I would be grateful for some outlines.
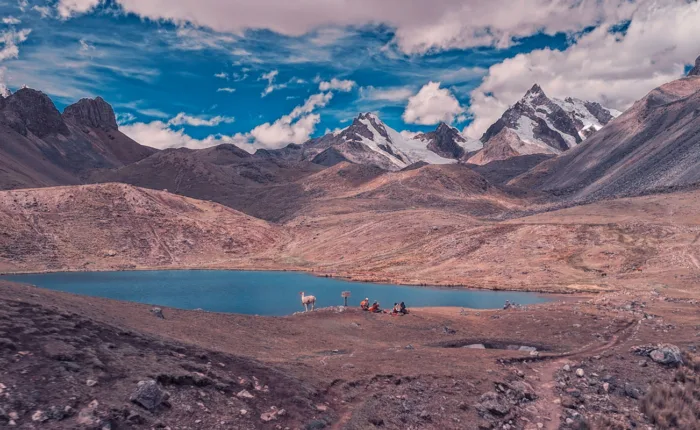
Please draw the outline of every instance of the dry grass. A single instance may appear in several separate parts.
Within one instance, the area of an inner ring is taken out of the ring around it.
[[[642,401],[642,411],[650,420],[654,424],[661,429],[669,429],[692,430],[700,429],[700,372],[700,357],[686,353],[684,358],[686,364],[675,373],[674,381],[670,384],[660,384],[653,387]]]

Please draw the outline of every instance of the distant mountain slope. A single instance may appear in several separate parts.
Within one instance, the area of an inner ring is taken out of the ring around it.
[[[291,161],[283,159],[254,156],[233,145],[226,144],[197,150],[183,148],[164,150],[140,161],[116,169],[95,171],[89,178],[89,182],[121,182],[141,187],[159,190],[167,189],[171,192],[194,198],[214,201],[257,217],[269,220],[279,220],[305,203],[302,192],[296,183],[299,179],[322,170],[323,166],[304,161]]]
[[[594,133],[620,114],[617,110],[603,108],[600,104],[572,98],[561,100],[548,98],[539,85],[535,84],[522,99],[508,109],[497,122],[490,126],[481,139],[484,144],[484,149],[469,159],[471,164],[482,164],[515,156],[533,154],[559,154],[572,148]]]
[[[16,270],[115,269],[142,267],[160,267],[210,264],[217,261],[231,261],[265,251],[279,239],[280,231],[275,227],[231,209],[213,203],[195,200],[159,191],[147,190],[123,184],[103,184],[7,191],[0,193],[0,270]]]
[[[140,145],[118,131],[114,114],[110,106],[100,98],[93,100],[85,99],[66,108],[64,115],[60,114],[49,97],[38,91],[24,87],[6,98],[0,97],[0,189],[7,189],[80,183],[88,172],[95,169],[118,167],[144,158],[154,153],[155,149]]]
[[[568,195],[575,199],[603,198],[624,195],[633,195],[661,188],[682,186],[700,182],[700,89],[700,76],[692,75],[664,85],[652,91],[623,114],[582,144],[561,156],[538,165],[532,170],[512,180],[510,184]]]
[[[385,124],[373,113],[363,113],[356,118],[351,125],[343,130],[327,134],[319,138],[312,139],[301,145],[292,145],[276,150],[258,150],[256,156],[270,158],[279,158],[298,161],[310,161],[327,166],[344,161],[359,164],[376,166],[389,171],[397,171],[417,162],[422,161],[432,164],[445,164],[454,163],[467,152],[482,148],[480,143],[467,140],[455,129],[441,122],[434,132],[419,134],[414,137],[405,136]]]

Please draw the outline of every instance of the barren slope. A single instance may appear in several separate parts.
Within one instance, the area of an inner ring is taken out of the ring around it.
[[[557,194],[569,195],[576,200],[605,198],[623,195],[633,195],[659,189],[689,185],[700,181],[700,117],[696,114],[700,106],[700,76],[690,76],[661,86],[652,91],[622,115],[611,122],[585,142],[557,158],[545,162],[510,182],[516,186],[550,191]]]
[[[213,203],[194,200],[163,192],[152,191],[121,184],[97,185],[21,190],[0,192],[0,269],[15,271],[58,270],[80,269],[87,270],[152,267],[180,267],[195,266],[224,261],[231,265],[245,256],[247,261],[274,245],[280,236],[279,229],[228,208]]]

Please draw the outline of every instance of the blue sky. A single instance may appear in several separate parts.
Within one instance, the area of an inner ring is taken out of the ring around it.
[[[113,105],[124,131],[152,146],[203,146],[225,141],[273,148],[347,126],[359,112],[374,111],[395,130],[426,131],[443,119],[475,137],[537,80],[549,94],[563,98],[569,95],[592,99],[621,110],[656,85],[679,76],[700,52],[700,43],[685,39],[684,26],[700,16],[697,3],[675,2],[656,17],[639,12],[645,1],[628,11],[625,0],[612,12],[593,8],[589,16],[570,8],[562,16],[550,16],[550,21],[532,22],[526,16],[500,27],[502,21],[487,22],[499,2],[435,0],[434,7],[446,9],[427,25],[409,14],[398,19],[390,13],[367,18],[361,14],[345,22],[326,11],[313,20],[289,28],[284,19],[255,12],[253,4],[276,0],[219,2],[203,0],[190,7],[186,0],[101,1],[97,0],[0,0],[0,44],[0,81],[14,91],[23,84],[48,93],[60,109],[82,97],[101,96]],[[483,27],[446,21],[450,8],[466,8],[470,14],[485,14]],[[239,12],[255,13],[256,28],[246,28],[245,23],[227,25],[226,15],[237,17]],[[669,36],[644,34],[670,22],[681,29]],[[661,38],[654,50],[639,48],[649,37]],[[596,53],[602,65],[588,64]],[[675,52],[663,53],[666,44]]]

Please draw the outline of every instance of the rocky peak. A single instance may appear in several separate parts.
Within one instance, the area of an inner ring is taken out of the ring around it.
[[[385,139],[390,139],[382,121],[374,114],[369,112],[367,113],[362,113],[353,121],[352,125],[343,131],[342,135],[346,137],[347,140],[353,140],[363,137],[370,140],[376,140],[375,132]]]
[[[694,68],[689,71],[688,76],[700,76],[700,56],[696,59]]]
[[[85,98],[65,108],[63,115],[64,120],[73,124],[96,128],[109,129],[117,129],[118,127],[113,109],[104,99],[98,97],[94,99]]]
[[[0,112],[0,122],[7,124],[13,129],[19,133],[26,136],[28,131],[41,138],[50,134],[59,134],[68,135],[69,131],[60,114],[51,100],[47,95],[39,91],[28,88],[23,88],[3,100],[4,102]]]

